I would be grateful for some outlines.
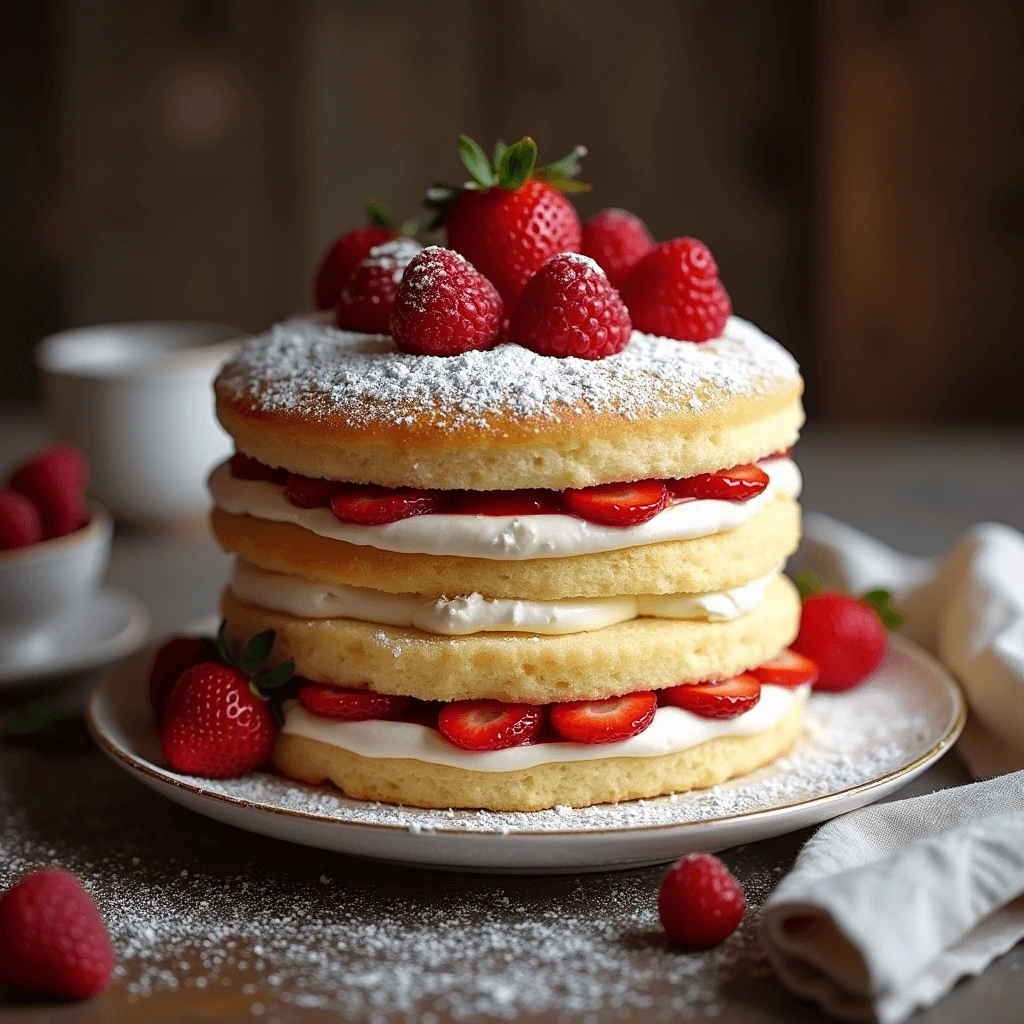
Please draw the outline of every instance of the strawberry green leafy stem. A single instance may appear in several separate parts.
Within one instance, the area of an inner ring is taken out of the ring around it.
[[[887,589],[875,588],[863,594],[860,600],[872,606],[887,629],[891,630],[896,629],[904,623],[904,617],[892,603],[892,595]],[[797,574],[794,580],[802,601],[825,589],[819,577],[813,571],[807,570]]]
[[[294,680],[294,662],[290,660],[281,662],[268,669],[266,665],[273,649],[276,638],[276,631],[268,628],[256,634],[248,640],[237,655],[227,635],[226,620],[221,622],[217,636],[217,647],[224,662],[239,669],[250,678],[249,689],[253,696],[268,703],[272,714],[279,727],[283,725],[284,719],[281,703],[289,694],[284,688]]]
[[[544,181],[563,193],[579,193],[589,191],[591,186],[577,180],[581,168],[580,161],[587,153],[585,146],[577,145],[567,156],[546,166],[536,167],[537,145],[528,135],[510,146],[499,140],[496,144],[493,161],[475,140],[463,134],[458,143],[461,159],[471,178],[461,186],[439,181],[427,190],[425,203],[436,215],[428,230],[434,230],[443,224],[455,202],[467,191],[484,191],[496,188],[516,192],[531,178]]]

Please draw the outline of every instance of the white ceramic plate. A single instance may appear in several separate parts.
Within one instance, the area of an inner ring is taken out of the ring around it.
[[[224,782],[181,776],[162,767],[157,733],[148,706],[146,678],[150,655],[143,653],[123,662],[95,687],[88,710],[89,726],[102,749],[140,780],[176,802],[215,819],[268,836],[348,854],[433,867],[508,873],[606,870],[661,863],[694,850],[713,850],[755,841],[813,824],[877,800],[906,784],[950,748],[963,727],[967,712],[959,689],[937,662],[908,642],[895,636],[887,659],[870,680],[846,694],[814,694],[808,705],[805,734],[791,754],[752,774],[701,792],[573,810],[512,813],[425,810],[349,800],[333,789],[309,787],[262,773]]]
[[[67,618],[52,626],[52,633],[48,633],[41,653],[33,653],[17,658],[12,657],[0,662],[0,690],[99,668],[106,666],[138,650],[146,641],[149,634],[151,619],[148,611],[141,601],[131,593],[112,587],[104,587],[79,605]]]

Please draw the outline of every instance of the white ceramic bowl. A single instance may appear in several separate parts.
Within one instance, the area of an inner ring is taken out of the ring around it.
[[[104,507],[95,502],[88,502],[90,517],[87,525],[74,533],[26,547],[0,552],[0,663],[13,658],[23,659],[28,651],[43,655],[51,641],[50,628],[96,591],[102,579],[109,561],[112,536],[112,517]]]
[[[231,452],[231,441],[214,418],[212,383],[222,363],[232,354],[241,331],[219,324],[169,321],[110,324],[65,331],[46,338],[36,349],[36,362],[42,372],[49,414],[59,437],[80,447],[91,463],[90,491],[120,518],[143,523],[166,523],[198,516],[210,506],[205,481],[210,469]]]

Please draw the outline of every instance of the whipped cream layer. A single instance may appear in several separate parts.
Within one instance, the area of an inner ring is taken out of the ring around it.
[[[280,484],[234,478],[226,461],[213,472],[208,483],[217,507],[228,513],[294,524],[324,537],[398,553],[484,558],[497,561],[565,557],[616,550],[648,544],[706,536],[732,530],[750,521],[780,492],[795,498],[800,494],[801,478],[797,465],[791,459],[772,459],[759,464],[771,480],[764,492],[744,502],[701,499],[672,504],[649,521],[630,527],[605,526],[566,514],[514,516],[490,516],[440,513],[416,516],[381,526],[366,526],[341,523],[328,508],[303,509],[290,504]]]
[[[241,601],[304,618],[344,618],[403,627],[415,627],[433,634],[456,636],[485,632],[516,632],[557,635],[596,630],[642,616],[726,622],[755,609],[762,601],[765,589],[778,572],[729,590],[691,594],[650,595],[544,601],[488,599],[477,593],[464,597],[430,600],[415,594],[391,594],[371,589],[321,583],[286,574],[264,571],[238,558],[229,586]]]
[[[659,707],[651,725],[641,734],[615,743],[593,744],[558,742],[532,744],[495,751],[465,751],[450,744],[438,730],[420,724],[378,720],[355,722],[336,722],[308,713],[297,700],[286,702],[284,732],[313,739],[365,757],[407,759],[482,772],[516,771],[548,763],[623,757],[654,757],[685,750],[717,737],[754,735],[771,729],[797,702],[803,703],[809,695],[810,687],[788,688],[766,685],[756,706],[740,716],[724,720],[704,718],[674,706]]]

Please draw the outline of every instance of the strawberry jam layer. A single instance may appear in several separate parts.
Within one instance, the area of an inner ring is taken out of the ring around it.
[[[746,716],[758,706],[764,693],[773,690],[800,690],[817,680],[816,665],[794,652],[785,651],[767,664],[729,679],[683,684],[658,691],[645,690],[600,700],[563,702],[541,705],[506,703],[489,698],[441,703],[303,681],[296,692],[303,716],[329,722],[401,722],[437,730],[449,744],[462,750],[491,751],[538,743],[610,744],[628,740],[645,732],[654,722],[660,708],[676,708],[695,718],[724,721]]]
[[[361,485],[302,476],[261,463],[239,451],[230,459],[231,475],[237,479],[262,481],[282,486],[289,502],[299,508],[329,507],[340,522],[363,525],[384,525],[423,514],[494,516],[568,515],[605,525],[626,527],[645,523],[673,504],[698,500],[745,502],[765,491],[771,479],[759,465],[747,464],[683,479],[601,484],[583,489],[490,491],[486,492],[424,490]],[[765,461],[789,455],[781,452]]]
[[[616,703],[590,702],[585,714],[568,704],[543,708],[475,701],[419,708],[409,705],[403,713],[392,719],[339,720],[311,713],[297,700],[286,703],[284,733],[313,739],[365,757],[407,759],[485,772],[516,771],[547,763],[619,757],[648,757],[675,753],[716,738],[752,736],[768,731],[808,698],[810,687],[806,684],[794,687],[766,684],[761,686],[758,699],[749,709],[728,717],[710,717],[662,700],[643,693],[612,700]],[[600,738],[583,741],[568,738],[553,725],[563,717],[574,722],[563,729],[607,727]],[[441,713],[452,719],[440,728]],[[569,711],[559,715],[558,707]]]

